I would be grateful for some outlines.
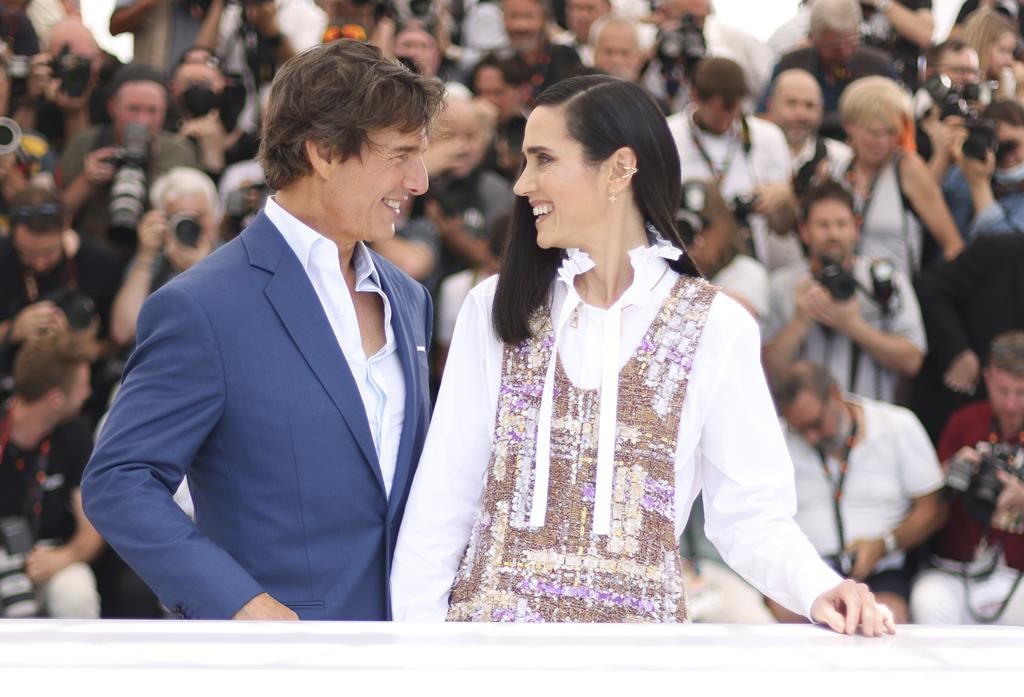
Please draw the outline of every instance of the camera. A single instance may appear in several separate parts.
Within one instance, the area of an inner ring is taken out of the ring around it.
[[[22,131],[19,124],[11,118],[5,116],[0,118],[0,155],[6,154],[17,151],[20,146],[22,135]]]
[[[0,617],[9,618],[25,618],[39,616],[40,607],[36,597],[34,585],[25,572],[25,559],[34,545],[34,536],[28,521],[23,517],[8,517],[0,519]]]
[[[168,222],[168,226],[178,241],[187,246],[196,247],[202,231],[198,218],[194,214],[190,213],[182,212],[171,217]]]
[[[997,476],[998,470],[1012,474],[1019,479],[1024,479],[1024,454],[1021,447],[1002,443],[992,444],[985,441],[977,444],[975,449],[981,454],[981,460],[977,467],[968,459],[961,457],[955,457],[950,461],[942,492],[944,498],[948,501],[958,498],[962,498],[968,513],[973,519],[987,527],[990,523],[996,506],[996,502],[1003,487]]]
[[[82,97],[87,89],[90,80],[92,68],[92,62],[89,58],[72,54],[69,45],[66,44],[59,54],[52,59],[50,64],[53,77],[60,79],[60,91],[71,97]]]
[[[263,183],[259,183],[246,186],[230,192],[226,197],[225,204],[225,216],[238,231],[242,230],[249,224],[256,213],[264,207],[267,198],[274,192]]]
[[[430,20],[433,16],[433,4],[432,0],[409,0],[408,5],[409,10],[413,18],[421,21]]]
[[[978,113],[973,104],[987,105],[991,100],[992,87],[989,83],[967,84],[958,89],[945,74],[931,76],[923,85],[927,92],[939,107],[941,120],[953,115],[964,119],[964,124],[968,130],[968,136],[963,145],[964,157],[984,161],[988,151],[996,149],[996,125],[994,120],[978,118]]]
[[[64,314],[71,329],[75,331],[82,331],[89,328],[97,316],[97,310],[93,300],[79,290],[74,288],[64,287],[47,294],[43,299],[53,302]]]
[[[659,38],[656,47],[656,55],[662,67],[663,72],[669,72],[678,67],[682,68],[684,75],[688,77],[692,75],[698,62],[705,57],[707,51],[706,42],[701,29],[696,23],[696,17],[689,13],[683,17],[679,28],[663,32]]]
[[[857,283],[853,276],[838,262],[828,257],[821,257],[821,271],[815,276],[815,280],[825,287],[834,300],[841,302],[848,300],[853,297],[857,290]]]
[[[688,246],[692,244],[695,238],[710,224],[702,212],[706,209],[707,192],[706,185],[701,181],[690,181],[683,184],[682,190],[681,203],[675,214],[675,221],[676,227],[684,244]]]
[[[889,259],[876,259],[870,266],[873,299],[881,306],[884,312],[890,312],[891,304],[896,294],[895,280],[895,266]]]
[[[740,194],[733,198],[729,205],[731,211],[737,224],[742,228],[750,229],[750,222],[749,218],[758,202],[760,198],[755,194]]]
[[[125,126],[123,137],[123,145],[111,160],[113,164],[118,166],[111,183],[109,209],[110,223],[110,232],[112,239],[120,241],[134,239],[139,221],[147,206],[148,194],[148,183],[146,171],[150,157],[150,132],[144,124],[130,123]]]

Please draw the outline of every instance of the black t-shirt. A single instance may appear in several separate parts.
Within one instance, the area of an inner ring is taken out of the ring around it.
[[[0,463],[0,517],[24,516],[33,524],[36,540],[57,540],[66,543],[76,531],[76,523],[71,500],[72,491],[80,486],[83,471],[91,454],[92,442],[90,430],[84,421],[77,419],[60,425],[51,433],[49,457],[46,457],[39,512],[36,516],[32,510],[37,494],[36,480],[40,455],[38,448],[30,452],[23,452],[12,443],[8,443]]]
[[[861,35],[865,44],[877,47],[888,52],[893,58],[894,71],[898,74],[905,85],[912,91],[918,87],[918,60],[922,52],[920,47],[900,35],[886,16],[873,8],[862,5],[864,12],[861,27]],[[895,0],[912,12],[932,8],[932,0]]]

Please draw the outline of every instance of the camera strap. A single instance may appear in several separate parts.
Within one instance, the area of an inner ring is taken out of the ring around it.
[[[34,476],[28,478],[28,493],[25,514],[30,521],[34,537],[38,535],[42,511],[42,501],[45,494],[44,485],[46,481],[51,443],[51,438],[49,434],[36,449],[35,468]],[[13,403],[8,407],[0,428],[0,466],[2,466],[8,453],[13,427],[14,408]],[[27,467],[24,457],[16,457],[13,464],[16,471],[21,475]]]
[[[707,166],[716,184],[721,184],[727,175],[738,152],[742,150],[744,156],[748,155],[752,147],[751,133],[746,118],[740,115],[740,132],[738,141],[735,137],[730,138],[729,149],[721,167],[716,166],[706,149],[699,134],[701,129],[695,118],[696,111],[690,113],[690,135],[695,147]]]
[[[27,299],[29,304],[35,303],[40,297],[40,292],[38,282],[35,273],[28,269],[24,269],[23,276],[23,281]],[[72,290],[77,290],[79,286],[77,266],[73,257],[64,254],[63,259],[65,266],[65,285]]]
[[[843,491],[848,470],[850,455],[858,433],[859,424],[856,413],[850,408],[852,424],[839,460],[839,469],[837,478],[833,478],[829,470],[827,455],[819,449],[815,449],[821,463],[823,473],[832,493],[832,501],[839,545],[838,554],[842,554],[846,546],[845,534],[841,510]]]

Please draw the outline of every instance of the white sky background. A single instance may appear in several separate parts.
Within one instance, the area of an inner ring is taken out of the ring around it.
[[[793,16],[800,0],[714,0],[715,11],[724,23],[743,29],[761,40],[767,39],[780,25]],[[131,35],[125,34],[111,38],[108,32],[108,21],[116,0],[89,0],[81,2],[84,21],[104,48],[124,60],[128,59],[132,50]],[[945,37],[963,0],[932,0],[934,14],[936,18],[936,37]]]

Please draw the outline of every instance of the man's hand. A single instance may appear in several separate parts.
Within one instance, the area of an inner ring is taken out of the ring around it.
[[[40,301],[23,308],[14,319],[11,338],[16,343],[22,343],[46,331],[62,329],[66,328],[66,319],[62,311],[52,301]]]
[[[172,269],[178,272],[182,272],[190,268],[208,255],[213,249],[205,234],[201,235],[196,246],[190,246],[182,243],[172,234],[167,237],[164,247],[164,254]]]
[[[811,619],[816,622],[827,625],[836,632],[852,635],[856,632],[858,626],[862,626],[863,634],[867,636],[880,636],[884,634],[895,634],[895,624],[891,610],[876,602],[875,598],[866,585],[848,579],[817,597],[811,609]]]
[[[995,474],[1004,487],[996,500],[996,507],[993,517],[993,522],[998,518],[1008,518],[1015,519],[1024,517],[1024,483],[1014,475],[998,469]]]
[[[218,110],[214,109],[203,116],[187,120],[182,123],[177,135],[181,139],[193,137],[200,141],[201,147],[208,147],[212,145],[220,145],[222,150],[226,132],[221,121]]]
[[[763,184],[756,187],[753,192],[756,197],[753,210],[757,213],[768,215],[773,215],[785,207],[794,205],[794,201],[792,189],[789,183],[778,183],[774,184]]]
[[[106,184],[114,177],[115,167],[109,160],[116,154],[116,147],[103,147],[89,153],[84,160],[83,174],[88,182],[94,186],[101,186]]]
[[[252,599],[232,617],[236,620],[276,620],[295,621],[299,619],[296,613],[270,596],[266,593],[262,593]]]
[[[968,349],[961,352],[951,363],[943,376],[943,381],[946,387],[955,392],[966,394],[974,394],[977,386],[980,374],[980,361],[976,353]]]
[[[852,541],[846,545],[845,551],[854,557],[854,564],[848,577],[860,581],[868,577],[878,562],[885,554],[885,545],[883,540],[879,538],[863,538]]]
[[[812,294],[808,304],[810,317],[816,322],[845,335],[852,333],[852,327],[861,320],[859,306],[856,296],[843,301],[836,301],[822,285],[815,283],[821,291]]]
[[[152,209],[142,217],[137,232],[139,256],[148,261],[153,260],[164,244],[169,234],[168,221],[166,216],[161,209]]]
[[[994,152],[990,149],[986,150],[984,161],[965,156],[963,152],[963,142],[959,149],[959,156],[956,160],[969,186],[973,187],[988,186],[996,167],[996,160]]]
[[[58,547],[37,547],[26,556],[25,571],[29,578],[37,585],[47,582],[57,573],[67,567],[74,562],[74,557],[70,549],[66,546]]]

